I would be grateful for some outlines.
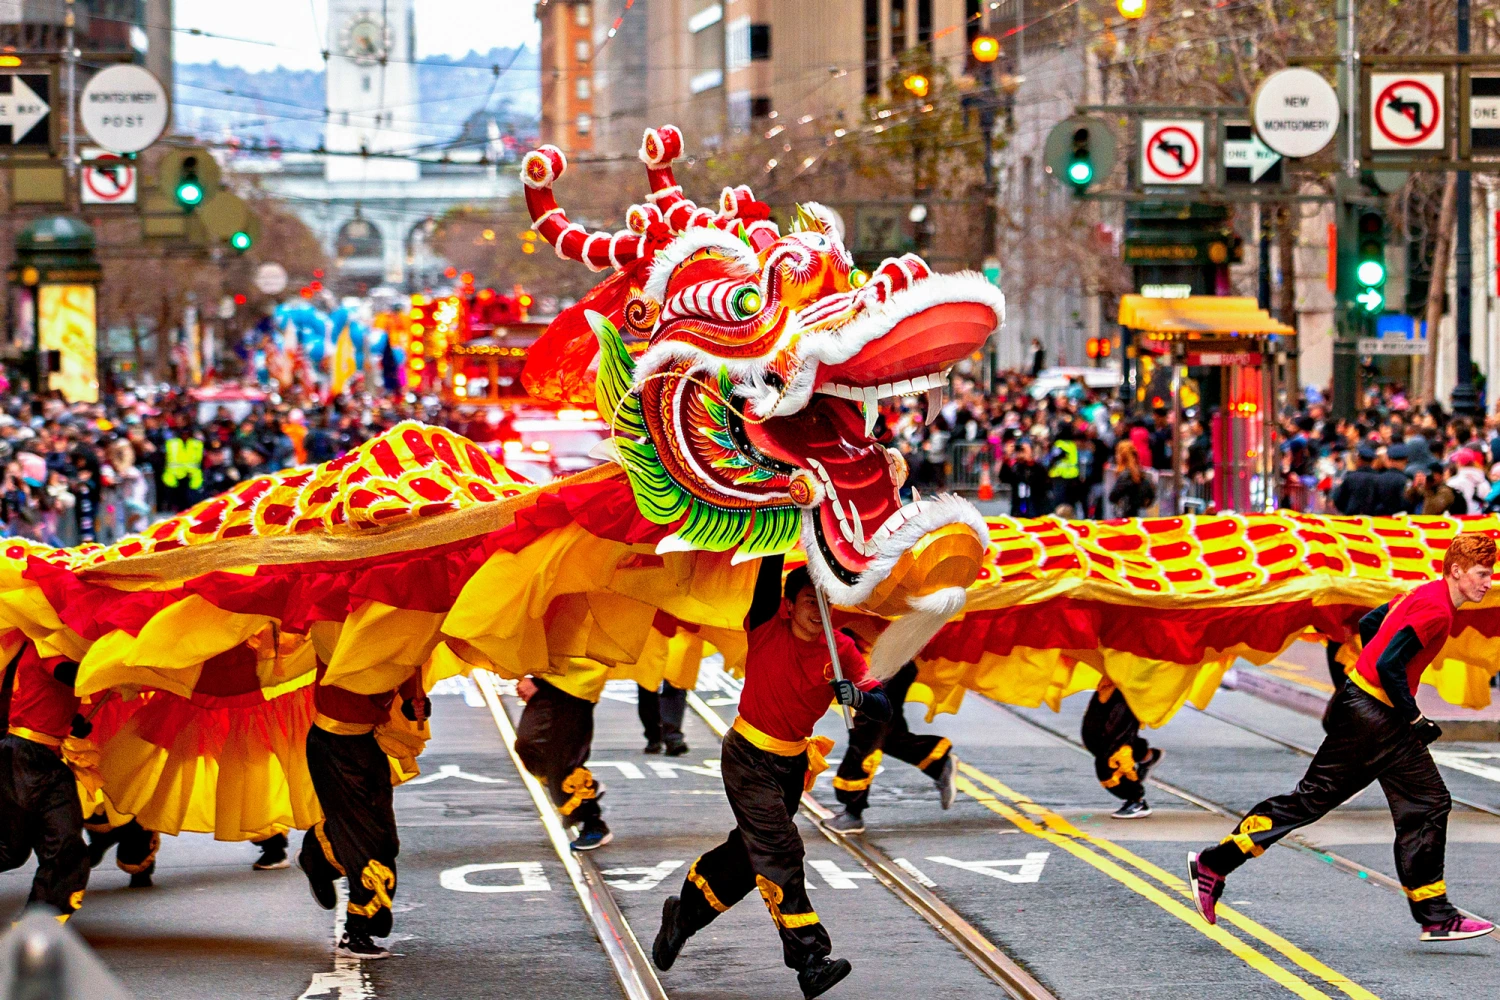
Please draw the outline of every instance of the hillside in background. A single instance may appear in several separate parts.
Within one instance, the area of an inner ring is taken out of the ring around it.
[[[177,129],[203,139],[221,141],[233,137],[252,147],[279,144],[284,149],[315,149],[322,143],[324,119],[324,75],[322,71],[284,69],[256,72],[215,63],[178,63],[175,68],[175,109]],[[503,132],[527,141],[535,136],[539,104],[537,53],[529,49],[495,48],[486,53],[471,52],[463,58],[429,57],[417,64],[418,105],[392,111],[399,127],[410,134],[413,147],[453,141],[464,132],[482,134],[492,118]],[[497,79],[493,71],[496,65],[503,70]]]

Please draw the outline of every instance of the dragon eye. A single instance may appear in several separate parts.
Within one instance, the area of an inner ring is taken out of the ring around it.
[[[762,296],[758,289],[752,286],[747,286],[735,292],[731,299],[731,307],[738,318],[742,319],[750,317],[759,311],[762,305]]]
[[[864,286],[869,280],[869,275],[866,271],[857,268],[850,271],[849,280],[851,287],[856,289]]]

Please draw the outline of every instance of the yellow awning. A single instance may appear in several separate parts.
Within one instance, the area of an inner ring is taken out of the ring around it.
[[[1199,296],[1172,299],[1154,298],[1131,294],[1121,298],[1118,322],[1122,327],[1159,334],[1260,335],[1292,335],[1295,329],[1276,320],[1258,306],[1257,300],[1249,297]]]

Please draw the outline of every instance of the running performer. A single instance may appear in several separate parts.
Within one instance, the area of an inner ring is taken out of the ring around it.
[[[1094,757],[1097,777],[1102,787],[1124,802],[1111,817],[1122,820],[1140,819],[1151,815],[1151,809],[1145,798],[1144,785],[1148,772],[1162,759],[1164,751],[1153,747],[1139,735],[1140,724],[1124,697],[1109,679],[1102,678],[1083,716],[1081,738],[1085,746]]]
[[[397,887],[396,860],[400,845],[393,808],[391,763],[375,736],[376,727],[390,721],[393,702],[399,693],[402,700],[400,710],[407,719],[419,724],[430,716],[430,702],[422,688],[419,667],[397,690],[365,696],[321,683],[328,667],[319,660],[314,695],[315,718],[307,738],[307,765],[324,817],[305,834],[297,861],[308,879],[315,900],[325,909],[332,910],[338,901],[334,884],[339,877],[347,877],[348,901],[344,935],[337,947],[337,954],[356,959],[385,959],[391,954],[371,939],[390,935],[393,922],[391,906]]]
[[[670,970],[686,941],[753,890],[759,890],[781,938],[785,965],[796,971],[805,998],[823,994],[848,975],[852,967],[846,959],[830,960],[831,941],[806,895],[803,846],[795,821],[799,798],[826,764],[822,757],[834,744],[812,733],[833,699],[881,722],[891,718],[890,703],[849,637],[836,635],[839,660],[845,680],[835,683],[814,589],[805,567],[794,570],[786,579],[783,604],[778,593],[783,559],[775,557],[763,559],[747,624],[750,634],[740,713],[722,744],[721,765],[728,801],[738,823],[724,843],[695,860],[678,895],[664,901],[662,925],[654,943],[653,960],[659,969]]]
[[[58,911],[60,920],[65,920],[81,906],[90,873],[89,852],[83,836],[84,818],[75,774],[63,758],[63,743],[69,736],[86,737],[92,726],[77,712],[81,701],[73,691],[79,664],[62,656],[41,657],[33,643],[28,640],[7,667],[4,688],[9,694],[7,734],[0,742],[0,872],[19,868],[35,852],[38,864],[27,903],[45,903]]]
[[[129,888],[152,888],[156,858],[161,842],[159,833],[144,828],[134,818],[118,826],[111,826],[107,811],[101,806],[84,823],[88,838],[89,862],[92,869],[98,867],[111,848],[115,848],[117,868],[129,875]]]
[[[687,690],[675,687],[670,681],[664,680],[658,689],[651,689],[638,684],[638,714],[647,742],[643,752],[649,755],[664,753],[669,757],[683,756],[690,751],[683,734]]]
[[[1489,590],[1496,556],[1496,542],[1479,534],[1460,534],[1445,553],[1442,577],[1368,613],[1359,623],[1364,649],[1336,695],[1327,719],[1328,734],[1295,791],[1257,804],[1220,845],[1187,856],[1197,910],[1211,924],[1216,922],[1215,906],[1223,891],[1226,876],[1290,832],[1319,819],[1377,779],[1390,804],[1396,831],[1395,857],[1398,874],[1424,941],[1449,942],[1492,933],[1492,923],[1463,916],[1448,900],[1444,876],[1445,831],[1452,801],[1427,746],[1441,735],[1440,727],[1422,714],[1414,697],[1423,672],[1450,636],[1456,607],[1481,601]]]
[[[561,674],[525,677],[518,682],[517,691],[526,704],[516,728],[516,751],[526,769],[545,784],[565,823],[579,827],[571,846],[576,851],[595,850],[613,840],[600,804],[605,788],[585,765],[591,755],[595,707],[603,691],[608,670],[607,665],[583,658],[570,659]]]
[[[956,795],[957,759],[949,739],[933,734],[912,734],[903,713],[909,690],[917,676],[916,663],[909,662],[882,686],[892,708],[889,721],[878,721],[865,711],[855,718],[848,745],[833,782],[836,798],[846,808],[827,822],[827,826],[847,834],[862,833],[866,829],[863,818],[876,772],[886,754],[913,766],[937,784],[942,810],[950,809]]]

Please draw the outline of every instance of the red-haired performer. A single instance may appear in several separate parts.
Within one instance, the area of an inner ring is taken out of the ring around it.
[[[1328,734],[1294,792],[1258,803],[1221,844],[1187,858],[1198,912],[1212,925],[1227,874],[1289,833],[1319,819],[1371,783],[1378,780],[1392,810],[1396,834],[1395,855],[1398,874],[1424,941],[1456,941],[1492,933],[1492,923],[1463,916],[1448,900],[1444,876],[1444,854],[1451,799],[1427,746],[1442,734],[1438,725],[1423,716],[1414,698],[1423,671],[1447,641],[1457,606],[1482,601],[1490,588],[1497,551],[1493,539],[1477,534],[1461,534],[1452,542],[1443,561],[1443,576],[1369,613],[1359,622],[1364,647],[1345,684],[1335,695],[1326,721]]]
[[[391,905],[397,887],[396,868],[399,840],[393,808],[391,764],[374,730],[389,721],[396,696],[401,696],[400,712],[418,725],[430,716],[430,702],[422,688],[420,667],[396,690],[364,696],[322,682],[328,666],[319,661],[314,692],[315,718],[307,737],[307,766],[325,817],[304,835],[298,861],[320,906],[331,911],[336,904],[335,880],[347,877],[348,899],[344,936],[337,946],[337,954],[357,959],[385,959],[391,954],[371,939],[390,935],[393,921]]]
[[[834,681],[830,653],[822,631],[816,592],[804,567],[786,576],[784,604],[779,598],[782,558],[763,558],[747,623],[749,633],[746,678],[737,719],[723,741],[721,765],[727,796],[737,824],[724,843],[698,858],[691,866],[679,894],[664,902],[662,925],[653,946],[653,961],[662,970],[670,969],[687,940],[752,891],[758,889],[780,934],[785,964],[796,971],[805,998],[822,995],[850,973],[847,959],[830,960],[831,941],[806,895],[803,846],[795,821],[800,796],[826,764],[823,757],[833,743],[812,733],[834,698],[880,722],[891,718],[891,704],[850,638],[835,636],[844,681]]]
[[[83,836],[84,820],[75,773],[63,759],[63,742],[70,736],[86,737],[91,725],[77,712],[81,701],[73,691],[79,665],[63,656],[41,657],[32,641],[27,641],[5,671],[5,688],[9,695],[7,734],[0,742],[0,872],[19,868],[35,852],[38,864],[28,901],[55,907],[63,921],[81,906],[90,871],[89,851]]]

